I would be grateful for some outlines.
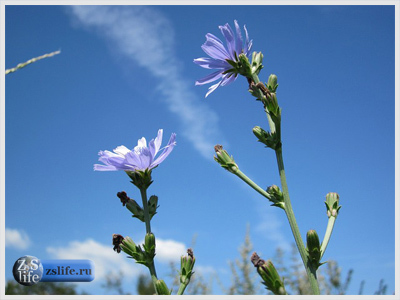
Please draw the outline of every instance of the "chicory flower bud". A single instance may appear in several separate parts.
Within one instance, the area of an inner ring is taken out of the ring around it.
[[[286,295],[287,293],[285,289],[283,281],[279,275],[271,260],[264,261],[254,252],[252,256],[251,255],[251,260],[253,264],[257,269],[258,274],[260,275],[263,280],[263,284],[265,285],[267,289],[274,293],[276,295]]]
[[[313,267],[316,271],[320,265],[321,254],[319,238],[317,232],[314,230],[309,230],[306,237],[307,241],[307,250],[310,263]]]
[[[158,205],[158,197],[154,195],[152,195],[148,201],[148,205],[150,220],[151,220],[153,216],[157,213],[156,211],[159,206]]]
[[[180,282],[184,284],[189,284],[190,280],[191,277],[194,272],[192,272],[195,262],[195,258],[193,254],[193,250],[189,248],[187,251],[188,255],[186,256],[182,256],[181,259],[180,279]]]
[[[332,217],[337,217],[339,211],[341,207],[340,205],[339,207],[339,195],[336,193],[329,193],[326,195],[326,199],[325,204],[327,209],[327,213],[328,217],[334,216]]]
[[[258,52],[258,53],[254,51],[252,55],[251,69],[252,73],[258,75],[261,70],[263,67],[262,62],[263,58],[263,54],[260,52]]]
[[[230,172],[234,174],[236,174],[239,169],[232,156],[229,155],[226,150],[225,151],[221,145],[217,145],[214,147],[216,154],[216,156],[214,156],[214,160],[218,162],[221,166]]]
[[[271,74],[268,79],[267,86],[268,90],[272,93],[275,93],[278,86],[277,80],[277,76],[275,74]]]
[[[283,194],[279,187],[275,185],[273,185],[267,188],[267,193],[269,193],[271,197],[270,201],[274,202],[273,203],[272,206],[275,206],[285,209]]]
[[[153,233],[147,233],[145,237],[145,242],[143,246],[146,254],[147,259],[151,262],[155,255],[155,251],[156,247],[155,237]]]
[[[163,280],[157,280],[155,285],[156,287],[156,291],[158,295],[171,295],[171,291],[168,288],[166,284]]]
[[[276,132],[271,133],[266,131],[260,127],[256,125],[253,129],[254,136],[255,135],[258,139],[258,141],[262,143],[268,147],[275,150],[282,145],[281,144],[279,137],[276,133]]]

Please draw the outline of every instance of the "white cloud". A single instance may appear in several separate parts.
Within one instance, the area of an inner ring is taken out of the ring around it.
[[[15,229],[6,228],[5,231],[5,246],[15,248],[20,250],[24,250],[28,249],[31,244],[30,238],[29,237],[24,231]]]
[[[157,238],[156,241],[156,258],[161,262],[167,263],[171,261],[176,262],[180,261],[181,256],[186,254],[187,249],[183,243],[172,240],[165,240]]]
[[[213,157],[213,147],[217,142],[221,143],[217,124],[219,119],[216,114],[189,89],[195,84],[186,81],[180,74],[180,62],[174,51],[175,41],[174,30],[169,20],[154,8],[139,6],[72,6],[72,12],[82,25],[97,29],[99,33],[113,43],[113,48],[126,57],[149,71],[157,80],[157,89],[171,112],[177,115],[182,123],[183,134],[205,158]]]
[[[46,250],[50,255],[56,259],[88,259],[93,261],[95,266],[95,280],[104,279],[108,273],[114,273],[119,270],[123,272],[124,277],[132,278],[138,275],[143,269],[140,265],[136,264],[134,260],[128,259],[126,254],[122,251],[119,255],[113,250],[111,245],[106,245],[99,243],[92,239],[88,239],[84,241],[71,241],[67,246],[61,247],[48,247]],[[156,260],[162,263],[168,263],[172,261],[176,262],[180,261],[180,257],[186,254],[186,248],[184,244],[173,240],[165,240],[157,238],[156,241]],[[139,244],[143,244],[142,240]]]
[[[195,265],[194,270],[197,273],[204,276],[204,275],[209,274],[217,274],[217,273],[216,269],[212,266],[208,265]]]
[[[127,255],[121,251],[120,255],[113,251],[112,246],[101,244],[91,239],[88,239],[84,241],[72,241],[65,247],[49,247],[45,250],[56,259],[88,259],[93,261],[95,266],[95,280],[104,279],[105,275],[111,272],[115,272],[118,269],[122,271],[125,277],[132,278],[140,273],[140,266],[130,259],[127,259]]]

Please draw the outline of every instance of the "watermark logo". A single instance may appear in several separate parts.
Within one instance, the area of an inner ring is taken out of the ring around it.
[[[15,263],[13,269],[13,274],[16,281],[21,284],[27,286],[31,286],[39,282],[91,282],[94,278],[94,263],[90,260],[40,260],[33,256],[25,256],[18,259]]]
[[[33,256],[23,256],[16,261],[13,267],[13,274],[16,281],[21,284],[27,286],[31,286],[37,283],[42,279],[43,275],[43,266],[39,259]]]

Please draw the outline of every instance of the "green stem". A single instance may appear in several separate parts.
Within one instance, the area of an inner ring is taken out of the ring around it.
[[[179,287],[179,289],[177,293],[177,295],[183,295],[184,292],[188,284],[182,283],[181,283]]]
[[[154,264],[154,259],[151,264],[150,264],[148,268],[149,268],[150,273],[153,284],[155,291],[157,291],[156,287],[156,283],[158,280]]]
[[[308,258],[307,252],[302,239],[301,236],[290,201],[284,168],[282,153],[282,148],[275,150],[277,159],[278,167],[281,180],[282,190],[285,206],[285,211],[298,249],[307,273],[312,290],[314,294],[319,295],[320,293],[317,279],[316,275],[316,271],[310,264]]]
[[[142,199],[144,213],[144,217],[146,228],[146,232],[147,234],[151,233],[150,219],[148,206],[147,191],[145,188],[140,188],[140,191]]]
[[[268,199],[271,200],[271,198],[270,194],[260,187],[249,178],[242,172],[241,172],[239,168],[234,174],[236,175],[249,185],[251,187],[259,193]]]
[[[276,154],[279,172],[281,181],[282,189],[283,196],[285,205],[285,212],[287,216],[296,244],[300,254],[308,276],[312,290],[314,294],[320,294],[319,288],[316,275],[316,271],[310,264],[308,258],[307,252],[302,239],[301,236],[290,201],[284,168],[282,153],[282,147],[275,150]],[[264,104],[264,108],[267,115],[271,133],[275,132],[276,130],[275,124],[272,120],[267,108]],[[256,84],[260,82],[257,74],[252,74],[250,79]],[[260,99],[266,98],[260,90],[259,91],[257,97]],[[254,188],[258,191],[254,186]]]
[[[148,206],[147,192],[147,188],[140,188],[140,191],[142,199],[144,213],[144,217],[146,228],[146,234],[151,234],[150,218]],[[154,259],[149,266],[148,266],[154,287],[155,291],[157,291],[156,287],[156,283],[158,279],[157,276],[155,267],[154,263]]]
[[[264,104],[264,109],[266,113],[268,120],[268,122],[270,127],[271,133],[275,132],[275,125],[270,116],[268,110],[266,106]],[[256,84],[260,82],[259,78],[257,74],[253,73],[250,79],[255,82],[253,83]],[[262,99],[263,97],[265,100],[265,97],[261,91],[259,90],[258,89],[259,93],[258,98]]]
[[[326,231],[323,242],[322,242],[320,250],[321,252],[321,258],[322,258],[329,242],[333,229],[336,219],[336,217],[334,216],[330,216],[328,222]]]

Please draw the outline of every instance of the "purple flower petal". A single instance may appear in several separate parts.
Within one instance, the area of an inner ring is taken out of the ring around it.
[[[217,37],[214,35],[210,33],[207,33],[206,36],[206,41],[209,41],[218,45],[219,45],[220,48],[226,51],[222,41]]]
[[[219,60],[218,60],[211,58],[197,58],[199,59],[194,59],[194,63],[195,63],[204,68],[209,69],[225,69],[231,66],[225,61]]]
[[[137,166],[137,169],[141,170],[145,170],[148,169],[153,161],[149,148],[143,148],[142,151],[139,156],[140,161],[140,165]]]
[[[121,157],[111,157],[109,158],[108,159],[108,164],[113,166],[117,169],[124,169],[125,163],[125,158]]]
[[[157,136],[154,141],[154,139],[153,139],[149,142],[149,146],[150,152],[153,158],[155,157],[159,150],[161,146],[163,134],[163,130],[161,129],[159,129]]]
[[[109,165],[105,165],[95,164],[94,166],[94,170],[97,171],[116,171],[117,169],[116,167]]]
[[[221,40],[211,34],[207,34],[206,37],[206,41],[202,46],[203,51],[214,59],[225,60],[229,55]]]
[[[205,96],[205,98],[207,98],[209,94],[210,94],[221,85],[222,80],[220,81],[216,84],[213,85],[209,87],[208,91]]]
[[[235,58],[235,54],[236,48],[235,43],[234,34],[229,24],[228,23],[224,25],[226,26],[219,26],[219,27],[227,42],[228,52],[230,56],[230,59],[234,60]]]
[[[119,146],[113,150],[114,152],[115,153],[121,156],[124,156],[131,150],[126,147],[122,145],[120,146]]]
[[[244,52],[247,56],[250,51],[252,47],[252,39],[250,42],[249,39],[248,32],[246,27],[244,24],[244,29],[246,38],[244,48]]]
[[[220,60],[224,60],[227,56],[219,49],[214,46],[215,45],[211,45],[204,43],[201,47],[204,52],[212,58]]]
[[[232,75],[230,76],[225,76],[221,81],[221,86],[225,86],[228,85],[236,80],[237,76],[237,75],[230,74]]]
[[[125,156],[125,163],[128,165],[135,166],[135,168],[133,169],[139,168],[137,167],[141,165],[141,161],[138,154],[134,151],[129,151]]]
[[[247,57],[252,47],[252,41],[250,41],[246,27],[244,25],[245,37],[245,42],[243,39],[242,33],[238,22],[234,19],[235,29],[235,34],[234,32],[228,23],[223,26],[219,26],[219,28],[226,41],[226,48],[220,39],[208,32],[206,36],[206,42],[201,47],[205,53],[211,57],[209,58],[200,58],[194,59],[194,63],[198,64],[201,67],[208,69],[215,69],[217,71],[206,76],[200,79],[195,82],[196,85],[203,85],[219,79],[222,77],[221,81],[209,87],[206,97],[214,91],[217,87],[227,85],[236,80],[238,70],[233,70],[231,64],[227,60],[236,61],[241,53],[244,53]]]
[[[146,140],[143,136],[142,138],[138,140],[138,145],[135,147],[135,151],[139,151],[141,150],[136,150],[137,149],[146,148],[147,146]]]
[[[208,75],[203,78],[196,81],[195,85],[203,85],[214,81],[222,77],[222,73],[219,71],[212,73]]]
[[[241,32],[241,30],[237,21],[235,19],[234,21],[236,32],[236,54],[239,55],[243,50],[243,40]]]
[[[174,133],[172,133],[169,141],[166,147],[164,147],[164,150],[156,160],[154,160],[150,167],[150,168],[154,168],[155,167],[164,161],[165,159],[171,152],[175,146],[176,144],[175,140],[176,138],[176,134]]]
[[[151,140],[148,148],[145,137],[138,140],[138,145],[131,150],[124,146],[119,146],[114,149],[114,153],[109,151],[99,151],[99,160],[105,165],[95,164],[94,167],[94,171],[113,171],[118,170],[133,171],[151,169],[162,162],[170,153],[175,145],[175,134],[172,134],[169,143],[164,149],[163,153],[155,160],[155,158],[160,149],[162,141],[163,131],[164,130],[160,129],[156,138]]]

